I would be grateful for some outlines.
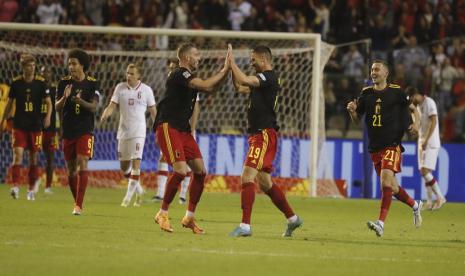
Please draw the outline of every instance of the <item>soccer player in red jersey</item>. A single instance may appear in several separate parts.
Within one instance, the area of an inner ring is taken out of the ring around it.
[[[42,149],[45,155],[46,161],[45,171],[46,175],[46,181],[45,186],[44,193],[49,194],[53,194],[51,187],[54,169],[54,157],[55,153],[58,148],[57,122],[56,118],[55,101],[56,95],[57,83],[53,81],[52,71],[51,71],[50,67],[42,66],[40,70],[41,75],[44,79],[46,83],[47,87],[50,92],[50,97],[52,104],[52,110],[50,122],[50,126],[47,128],[44,127],[42,130],[43,137],[42,142]],[[46,101],[43,101],[41,109],[42,115],[45,116],[48,112]],[[35,186],[35,192],[37,192],[39,188],[40,184],[40,179],[38,179]]]
[[[20,171],[23,161],[23,154],[25,149],[29,151],[30,155],[29,168],[29,189],[27,197],[28,200],[35,200],[34,191],[34,185],[38,176],[38,169],[37,165],[39,152],[42,144],[42,127],[49,127],[51,114],[51,101],[49,93],[43,78],[35,75],[35,59],[32,55],[26,54],[22,54],[20,60],[23,72],[21,76],[15,77],[10,87],[9,98],[0,125],[0,135],[3,130],[2,128],[3,124],[13,107],[13,100],[15,105],[15,114],[13,120],[13,136],[12,141],[13,151],[12,182],[13,186],[10,191],[11,195],[14,199],[18,199],[19,195],[19,186]],[[41,109],[42,101],[44,101],[49,110],[43,118],[41,115]]]
[[[382,194],[380,212],[378,220],[374,222],[370,221],[367,224],[368,228],[374,231],[379,238],[384,234],[384,223],[390,207],[393,195],[400,201],[411,207],[413,211],[414,224],[417,228],[421,226],[422,220],[421,213],[422,202],[413,200],[399,184],[394,174],[401,172],[401,154],[403,150],[401,141],[405,131],[408,130],[410,134],[415,135],[418,133],[418,123],[413,119],[419,115],[410,114],[410,103],[409,98],[398,85],[388,83],[387,79],[389,72],[387,64],[382,61],[374,61],[371,68],[371,75],[374,85],[364,88],[357,100],[352,101],[348,103],[347,109],[353,121],[359,121],[362,115],[365,115],[365,122],[368,132],[369,143],[368,148],[376,171],[381,180]]]
[[[73,211],[73,215],[80,215],[82,211],[84,197],[88,181],[88,160],[92,158],[94,140],[93,135],[95,114],[97,107],[100,94],[97,80],[86,73],[89,68],[90,62],[90,58],[88,54],[80,49],[74,49],[69,52],[68,57],[68,66],[69,76],[63,77],[58,84],[56,108],[61,115],[62,119],[62,127],[63,149],[68,172],[68,183],[73,196],[75,205]]]
[[[250,224],[252,209],[255,197],[255,179],[257,179],[260,189],[269,196],[273,203],[285,216],[287,220],[287,226],[282,236],[288,237],[292,236],[293,231],[303,224],[303,220],[294,213],[281,189],[272,182],[271,174],[272,170],[272,163],[276,155],[278,140],[277,132],[279,128],[277,124],[276,111],[278,95],[280,88],[280,80],[272,65],[272,54],[270,48],[261,44],[254,48],[251,55],[251,66],[256,70],[256,75],[245,75],[235,63],[232,54],[230,60],[234,86],[239,93],[249,94],[248,116],[249,150],[243,168],[241,178],[242,186],[241,193],[242,223],[229,234],[235,237],[244,237],[253,235]]]
[[[173,168],[173,172],[168,180],[160,209],[155,217],[155,222],[159,224],[161,229],[168,232],[173,232],[169,221],[168,210],[170,204],[174,198],[181,182],[186,177],[188,165],[193,173],[189,194],[189,200],[186,214],[181,222],[182,226],[190,229],[196,234],[203,234],[204,230],[197,225],[194,219],[194,213],[203,191],[206,171],[202,156],[198,146],[192,134],[189,120],[192,115],[198,92],[212,92],[214,87],[229,73],[229,63],[227,57],[222,69],[211,77],[205,80],[195,76],[193,71],[197,69],[201,58],[199,50],[192,44],[188,43],[180,45],[177,51],[177,56],[179,60],[179,67],[169,74],[166,83],[166,90],[157,106],[157,114],[154,126],[156,133],[157,142],[168,162]]]

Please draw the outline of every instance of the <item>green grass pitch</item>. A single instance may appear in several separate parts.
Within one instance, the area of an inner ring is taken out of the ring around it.
[[[204,194],[197,211],[198,222],[207,232],[204,236],[195,235],[180,226],[185,207],[173,202],[170,212],[174,233],[161,232],[153,217],[160,204],[146,202],[141,208],[125,208],[118,206],[125,192],[117,189],[88,189],[83,214],[79,217],[71,215],[72,207],[70,192],[64,188],[54,188],[54,195],[44,195],[41,190],[34,202],[25,201],[26,188],[22,186],[19,200],[10,199],[7,185],[0,185],[0,275],[239,275],[460,275],[465,275],[465,204],[447,203],[441,210],[434,212],[423,212],[423,226],[418,230],[413,226],[411,209],[394,200],[386,223],[384,238],[377,238],[366,226],[366,220],[377,218],[379,200],[345,200],[290,197],[289,200],[297,213],[304,219],[304,226],[296,231],[292,238],[282,238],[285,221],[281,214],[263,194],[257,196],[252,217],[253,236],[248,238],[232,238],[227,235],[241,221],[240,194]],[[152,190],[145,195],[147,199],[153,194]]]

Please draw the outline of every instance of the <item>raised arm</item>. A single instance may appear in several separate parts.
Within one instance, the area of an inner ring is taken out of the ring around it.
[[[260,82],[257,76],[248,76],[243,73],[237,65],[234,60],[232,56],[231,56],[230,60],[234,83],[235,87],[237,84],[239,88],[241,86],[254,87],[258,87],[260,86]]]
[[[212,92],[215,86],[224,79],[229,71],[230,67],[229,57],[231,52],[232,51],[228,48],[227,54],[225,58],[225,62],[223,68],[217,73],[211,77],[204,80],[200,78],[196,77],[191,80],[190,80],[189,84],[188,84],[190,88],[196,89],[200,91],[207,92]]]
[[[63,96],[59,99],[56,101],[55,106],[56,110],[61,113],[66,102],[71,93],[72,85],[67,85],[64,89]]]

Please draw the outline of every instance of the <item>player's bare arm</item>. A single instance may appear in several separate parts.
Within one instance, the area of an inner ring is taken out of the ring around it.
[[[347,111],[348,111],[351,118],[353,122],[358,123],[360,119],[356,111],[357,107],[357,103],[356,100],[352,100],[354,101],[350,101],[347,106]]]
[[[148,124],[146,125],[149,126],[153,126],[153,124],[154,124],[157,112],[156,105],[152,105],[154,106],[149,106],[148,108],[150,115],[150,119]]]
[[[195,137],[196,127],[198,120],[198,119],[200,112],[200,108],[199,103],[200,102],[196,101],[194,107],[192,116],[190,122],[191,128],[191,132],[194,137]]]
[[[7,104],[4,111],[0,124],[0,133],[1,135],[4,130],[4,123],[6,120],[8,116],[11,112],[11,111],[13,104],[13,99],[9,98],[8,99]]]
[[[52,102],[50,96],[48,96],[45,98],[45,102],[47,106],[47,112],[43,123],[45,128],[47,128],[49,127],[51,122],[52,108]]]
[[[55,103],[55,107],[57,111],[61,112],[66,102],[67,98],[71,95],[72,85],[67,85],[64,90],[63,96]]]
[[[421,146],[423,150],[425,150],[427,146],[429,140],[432,135],[437,124],[437,115],[432,115],[430,116],[429,117],[430,121],[428,127],[428,131],[427,129],[426,135],[423,141],[421,141]]]
[[[86,109],[90,112],[95,113],[97,109],[98,104],[98,100],[97,99],[93,99],[92,102],[88,102],[81,98],[80,93],[71,99],[73,100],[76,104],[78,104],[85,109]]]
[[[233,82],[238,92],[247,93],[245,89],[240,86],[246,86],[247,88],[252,87],[258,87],[260,86],[260,82],[257,76],[248,76],[242,72],[235,62],[234,57],[233,59],[232,53],[230,57],[230,62],[233,78]],[[232,48],[229,44],[229,48],[230,46],[232,52]]]
[[[242,85],[240,85],[233,75],[233,79],[232,77],[234,87],[235,87],[236,92],[241,93],[247,94],[252,92],[251,91],[250,87]]]
[[[197,77],[192,79],[189,83],[189,87],[200,91],[207,92],[212,92],[214,91],[214,87],[226,77],[229,71],[230,67],[229,57],[230,55],[230,49],[228,49],[227,54],[225,58],[225,62],[223,68],[217,73],[211,77],[207,79],[203,80],[203,79]]]
[[[112,115],[114,111],[117,106],[116,102],[110,101],[109,105],[106,107],[102,114],[100,121],[101,123],[105,121]]]
[[[414,105],[415,104],[410,104],[409,107],[410,113],[411,111],[412,120],[413,124],[409,126],[409,134],[414,137],[417,137],[420,126],[420,115],[417,109]]]

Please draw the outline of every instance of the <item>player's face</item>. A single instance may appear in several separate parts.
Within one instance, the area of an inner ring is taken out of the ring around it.
[[[257,71],[255,72],[259,72],[263,71],[263,68],[265,64],[265,60],[263,55],[258,54],[254,52],[252,52],[250,62],[251,66]]]
[[[33,75],[35,72],[35,62],[30,62],[26,63],[22,65],[23,73],[26,75]]]
[[[199,65],[199,63],[201,59],[200,53],[197,48],[193,48],[189,51],[189,55],[187,56],[187,60],[189,64],[189,66],[193,69],[197,69]]]
[[[372,65],[371,72],[371,77],[373,81],[373,83],[378,84],[384,81],[386,81],[388,75],[388,71],[386,67],[381,63],[375,63]]]
[[[132,67],[126,70],[126,79],[129,84],[136,84],[140,77],[140,75],[137,69]]]
[[[75,78],[79,78],[83,72],[83,66],[82,66],[77,58],[69,58],[68,61],[68,69],[71,76],[71,77]]]

